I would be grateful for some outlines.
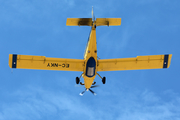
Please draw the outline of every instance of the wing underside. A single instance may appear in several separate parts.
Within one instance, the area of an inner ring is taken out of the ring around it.
[[[72,71],[83,71],[84,65],[84,60],[78,59],[72,59],[56,58],[51,58],[43,56],[36,56],[26,55],[22,55],[10,54],[9,57],[9,64],[10,68],[14,68],[27,69],[31,69],[48,70],[55,70]]]
[[[127,70],[132,70],[149,69],[154,69],[169,68],[171,60],[172,54],[167,54],[169,55],[159,55],[143,56],[138,56],[135,58],[127,58],[111,59],[106,59],[98,60],[98,64],[97,71],[110,71]]]

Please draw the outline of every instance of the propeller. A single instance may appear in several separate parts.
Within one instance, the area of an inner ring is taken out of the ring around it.
[[[95,92],[90,89],[89,90],[93,95],[97,95]]]
[[[93,85],[95,86],[91,86],[91,88],[99,87],[99,85]]]
[[[84,92],[88,89],[85,89],[84,91],[79,94],[79,95],[83,96]]]
[[[89,89],[85,89],[84,91],[79,94],[80,95],[81,95],[82,97],[86,90],[87,92],[89,90],[93,95],[97,95],[93,90]],[[91,86],[91,88],[99,87],[99,85],[93,85],[95,86]]]

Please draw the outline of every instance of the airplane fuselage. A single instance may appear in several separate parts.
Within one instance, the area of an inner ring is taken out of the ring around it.
[[[83,68],[85,68],[82,77],[83,75],[84,80],[85,88],[88,89],[90,88],[94,80],[96,75],[97,61],[97,52],[96,37],[96,27],[94,22],[93,21],[93,26],[92,26],[88,41],[84,57],[85,63],[85,67]]]

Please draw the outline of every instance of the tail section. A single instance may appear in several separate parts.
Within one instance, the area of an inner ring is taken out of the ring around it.
[[[67,18],[67,20],[66,25],[69,26],[92,26],[93,23],[92,18]],[[96,26],[117,26],[121,25],[121,18],[97,18],[94,22]]]
[[[117,26],[121,25],[121,18],[99,18],[95,19],[94,13],[93,10],[93,6],[92,9],[92,18],[67,18],[66,25],[69,26]]]

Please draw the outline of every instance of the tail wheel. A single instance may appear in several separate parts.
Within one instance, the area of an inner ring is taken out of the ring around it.
[[[102,79],[102,83],[105,84],[106,82],[106,77],[103,77]]]
[[[80,80],[77,76],[76,79],[76,84],[79,84]]]

